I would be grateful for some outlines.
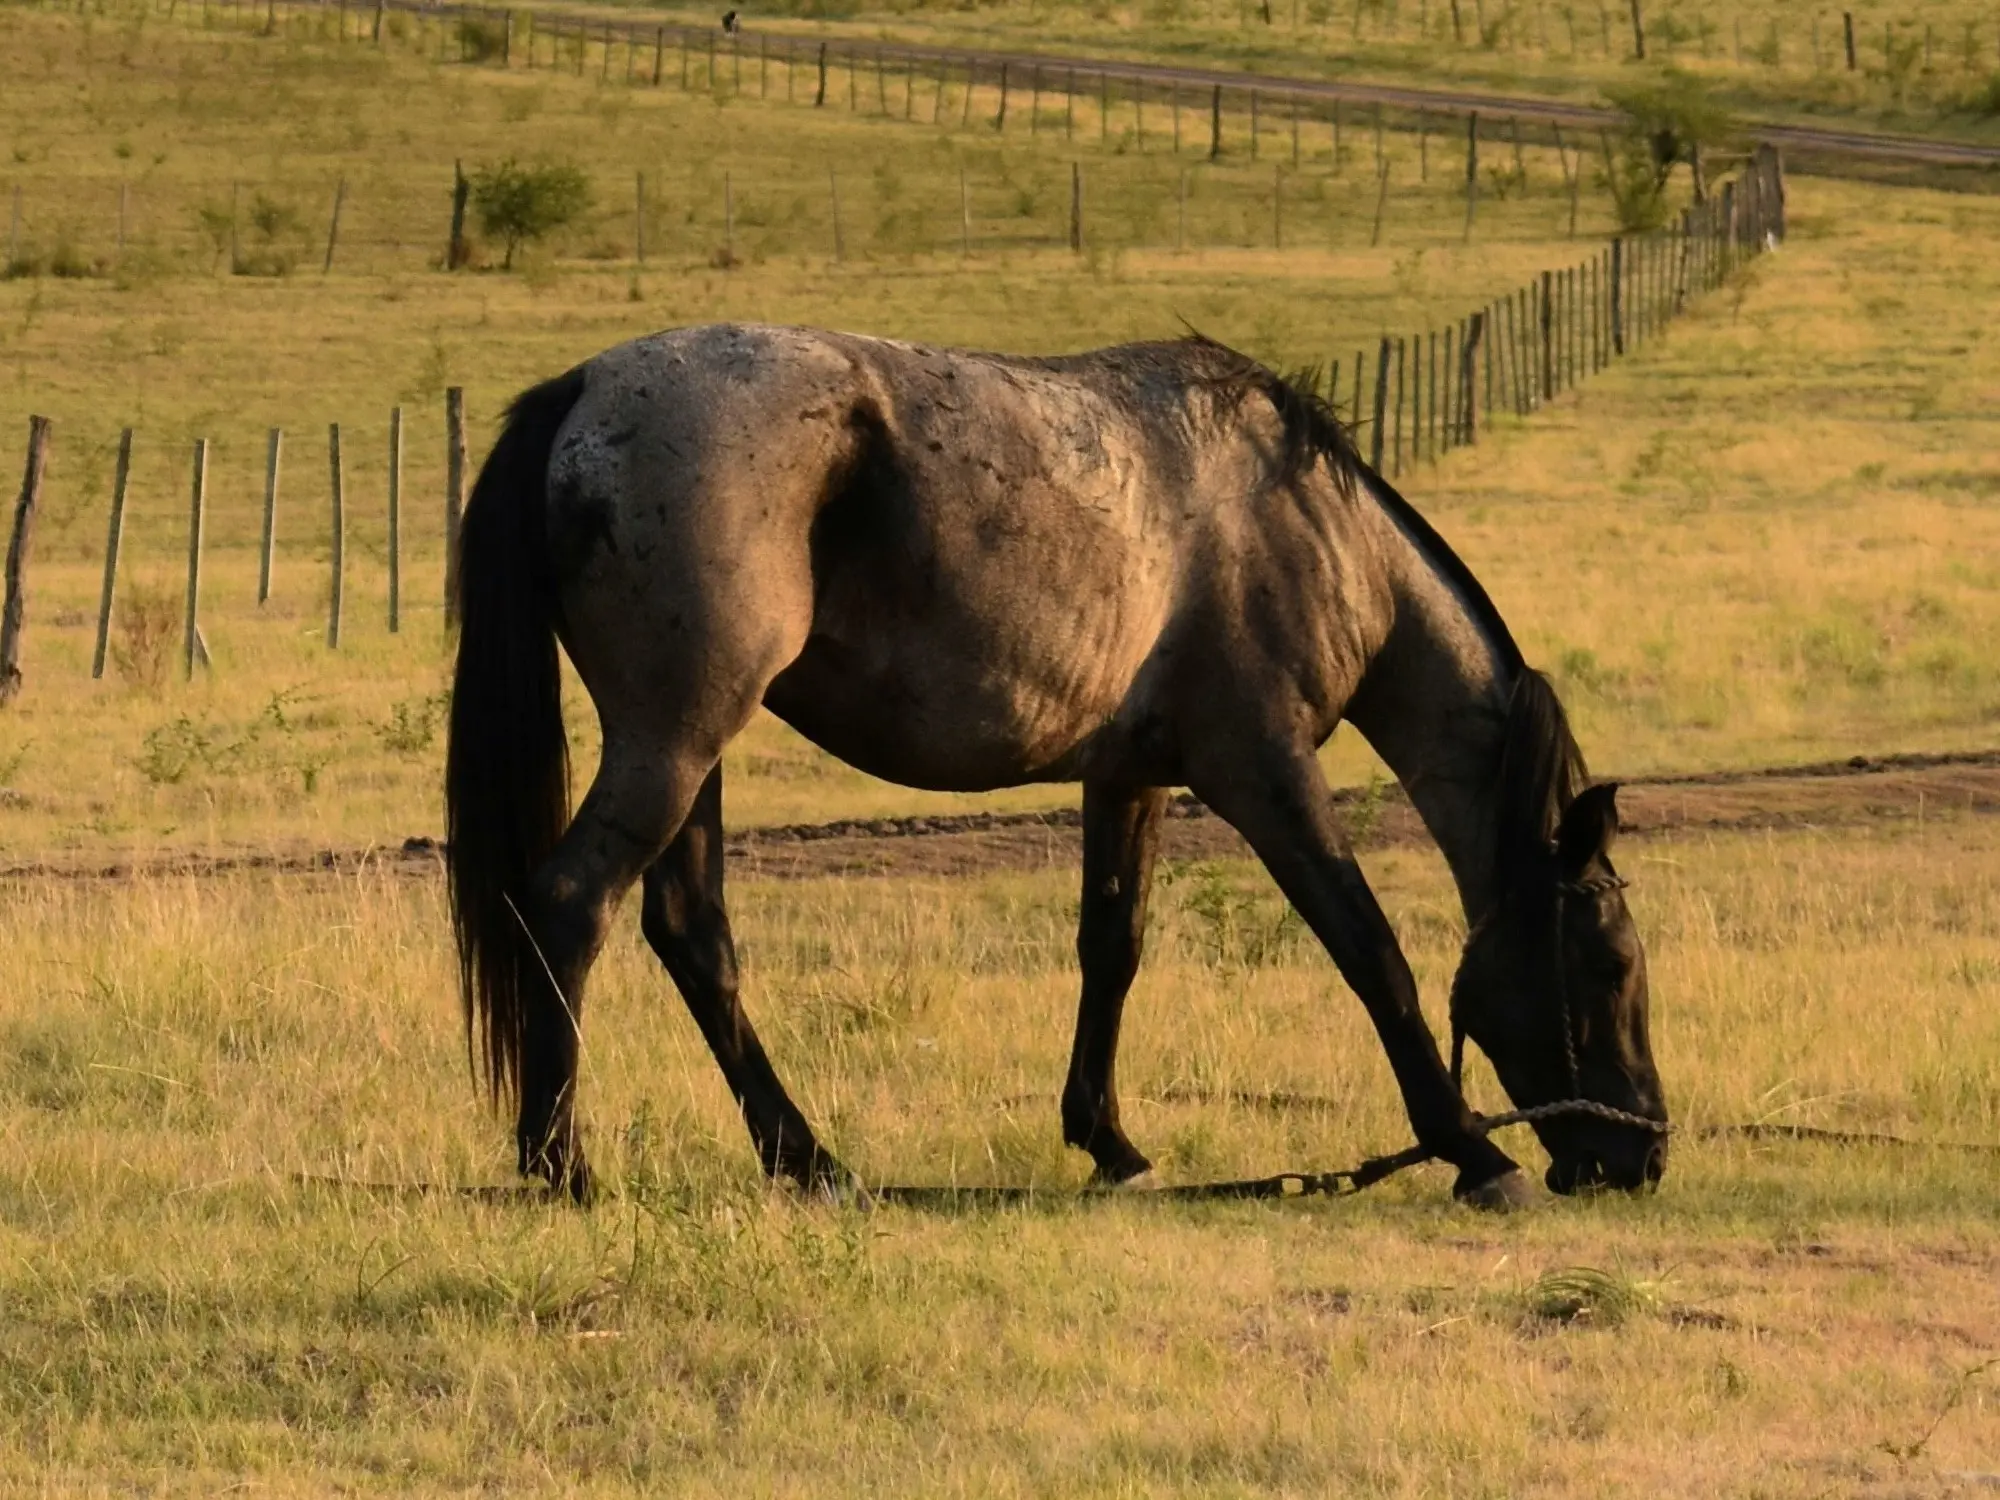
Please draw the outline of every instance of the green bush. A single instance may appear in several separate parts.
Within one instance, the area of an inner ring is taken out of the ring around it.
[[[1729,113],[1709,95],[1701,80],[1669,67],[1654,82],[1605,89],[1606,102],[1626,116],[1626,124],[1615,141],[1605,168],[1604,183],[1612,198],[1620,227],[1630,233],[1658,228],[1667,218],[1666,196],[1675,166],[1732,141],[1737,129]]]
[[[503,56],[507,48],[507,21],[467,17],[459,21],[458,32],[462,56],[471,62],[486,62]]]
[[[589,180],[581,168],[561,163],[528,168],[509,158],[497,165],[478,169],[470,177],[470,194],[483,234],[505,244],[504,269],[511,269],[517,250],[524,244],[536,242],[573,221],[589,208],[592,195]]]

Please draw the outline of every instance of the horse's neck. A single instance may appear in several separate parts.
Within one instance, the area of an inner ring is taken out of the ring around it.
[[[1512,652],[1490,634],[1439,566],[1386,514],[1388,542],[1383,549],[1394,606],[1394,622],[1346,715],[1395,774],[1450,866],[1469,921],[1476,922],[1498,901],[1495,860],[1499,826],[1498,768],[1514,668]]]

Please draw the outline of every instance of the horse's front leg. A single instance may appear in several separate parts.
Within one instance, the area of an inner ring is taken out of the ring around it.
[[[1454,1195],[1481,1206],[1504,1207],[1527,1201],[1533,1192],[1515,1164],[1491,1139],[1479,1134],[1422,1015],[1416,983],[1391,926],[1368,885],[1339,826],[1336,808],[1310,748],[1268,743],[1227,747],[1203,758],[1203,773],[1190,776],[1190,789],[1242,833],[1363,1002],[1383,1044],[1419,1143],[1460,1169]]]
[[[1117,790],[1086,782],[1083,797],[1083,872],[1077,947],[1082,975],[1082,988],[1071,1060],[1061,1106],[1065,1143],[1091,1153],[1099,1182],[1118,1183],[1145,1173],[1152,1165],[1129,1141],[1120,1124],[1115,1082],[1115,1064],[1123,1006],[1140,962],[1149,893],[1166,796],[1163,789]]]

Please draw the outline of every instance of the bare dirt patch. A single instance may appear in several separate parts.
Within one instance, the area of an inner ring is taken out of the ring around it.
[[[1798,829],[2000,813],[2000,750],[1962,753],[1860,757],[1812,765],[1637,777],[1624,781],[1619,807],[1628,833],[1641,837],[1698,830]],[[1074,865],[1080,857],[1080,817],[1074,808],[1043,812],[907,817],[748,828],[733,832],[726,846],[731,868],[748,877],[791,879],[832,876],[956,877]],[[438,869],[443,845],[427,835],[394,844],[343,849],[267,848],[91,863],[33,863],[0,869],[0,880],[110,879],[264,871],[301,874],[347,872],[367,868],[420,876]],[[1355,844],[1363,849],[1424,840],[1422,825],[1398,787],[1337,790]],[[1230,826],[1184,793],[1170,805],[1164,855],[1175,860],[1250,858],[1250,851]]]

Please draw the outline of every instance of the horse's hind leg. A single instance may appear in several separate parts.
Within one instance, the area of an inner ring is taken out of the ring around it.
[[[1150,1162],[1128,1140],[1120,1123],[1115,1084],[1115,1060],[1124,1003],[1140,962],[1149,893],[1166,796],[1164,789],[1116,790],[1086,782],[1083,800],[1083,877],[1077,945],[1083,984],[1071,1061],[1062,1100],[1064,1141],[1092,1154],[1098,1180],[1119,1183],[1149,1170]]]
[[[675,840],[645,873],[642,913],[643,933],[682,995],[737,1100],[767,1175],[784,1175],[806,1187],[837,1188],[846,1174],[818,1143],[806,1119],[787,1094],[739,1001],[736,954],[724,902],[724,851],[721,806],[722,771],[719,764],[709,772]]]
[[[574,1116],[585,979],[619,900],[675,834],[708,767],[676,763],[672,758],[628,755],[609,745],[603,766],[554,853],[531,878],[523,918],[544,972],[527,986],[523,1012],[520,1107],[517,1130],[521,1172],[541,1176],[582,1202],[590,1196],[591,1181]]]

